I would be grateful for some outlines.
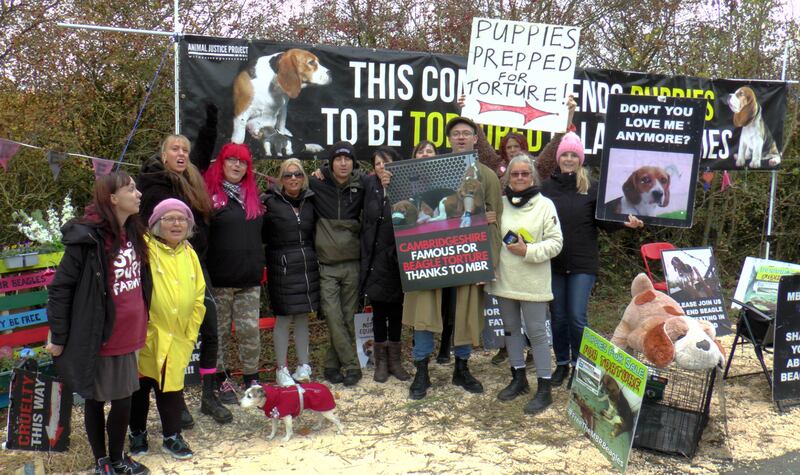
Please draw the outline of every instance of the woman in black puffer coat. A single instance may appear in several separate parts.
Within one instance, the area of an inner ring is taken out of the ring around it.
[[[299,382],[306,382],[310,380],[308,316],[319,309],[320,290],[318,261],[314,246],[314,232],[316,221],[313,205],[310,200],[314,193],[308,187],[308,178],[299,160],[292,158],[282,162],[278,176],[278,186],[268,191],[264,198],[266,212],[263,217],[263,240],[266,245],[267,278],[271,306],[277,318],[273,333],[277,366],[276,381],[280,386],[289,386]],[[289,328],[293,321],[295,325],[294,334],[298,366],[291,376],[287,367],[287,358],[289,339]]]
[[[375,367],[374,380],[381,383],[387,381],[390,374],[402,381],[410,379],[410,375],[403,369],[401,362],[401,344],[403,297],[391,215],[391,205],[385,190],[377,176],[372,175],[367,182],[362,220],[360,290],[362,295],[368,298],[373,310],[374,349]],[[373,169],[380,172],[386,164],[402,158],[393,148],[379,147],[372,156]]]

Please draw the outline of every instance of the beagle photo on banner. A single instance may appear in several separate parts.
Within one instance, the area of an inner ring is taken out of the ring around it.
[[[695,187],[702,147],[705,101],[696,99],[612,94],[609,100],[596,215],[596,219],[625,222],[631,214],[650,224],[674,227],[691,227]]]

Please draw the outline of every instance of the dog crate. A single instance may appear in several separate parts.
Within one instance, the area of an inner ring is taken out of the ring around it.
[[[703,432],[709,420],[710,406],[716,374],[716,369],[697,371],[680,369],[674,366],[664,369],[659,369],[648,365],[648,379],[633,442],[633,447],[673,455],[677,455],[692,458],[697,450]],[[641,361],[647,361],[640,355],[635,356]]]

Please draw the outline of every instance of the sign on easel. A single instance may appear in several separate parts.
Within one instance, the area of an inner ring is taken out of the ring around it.
[[[777,302],[777,311],[775,317],[774,355],[773,360],[773,399],[779,406],[782,401],[794,400],[795,403],[800,402],[800,275],[781,276],[779,284]]]
[[[565,100],[571,89],[575,68],[581,28],[573,26],[552,25],[483,18],[473,18],[469,54],[467,60],[467,77],[464,87],[466,102],[461,114],[481,123],[551,132],[565,132],[567,125],[568,111]]]

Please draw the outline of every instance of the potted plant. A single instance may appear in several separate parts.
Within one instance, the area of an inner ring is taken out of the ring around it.
[[[19,232],[28,238],[29,242],[5,247],[0,253],[0,257],[7,269],[16,269],[29,267],[38,264],[40,254],[59,252],[63,251],[63,245],[61,241],[61,227],[68,221],[74,217],[74,209],[69,195],[67,195],[61,209],[51,207],[44,213],[40,210],[35,210],[29,214],[24,211],[15,212],[12,216],[17,221],[16,225]]]

